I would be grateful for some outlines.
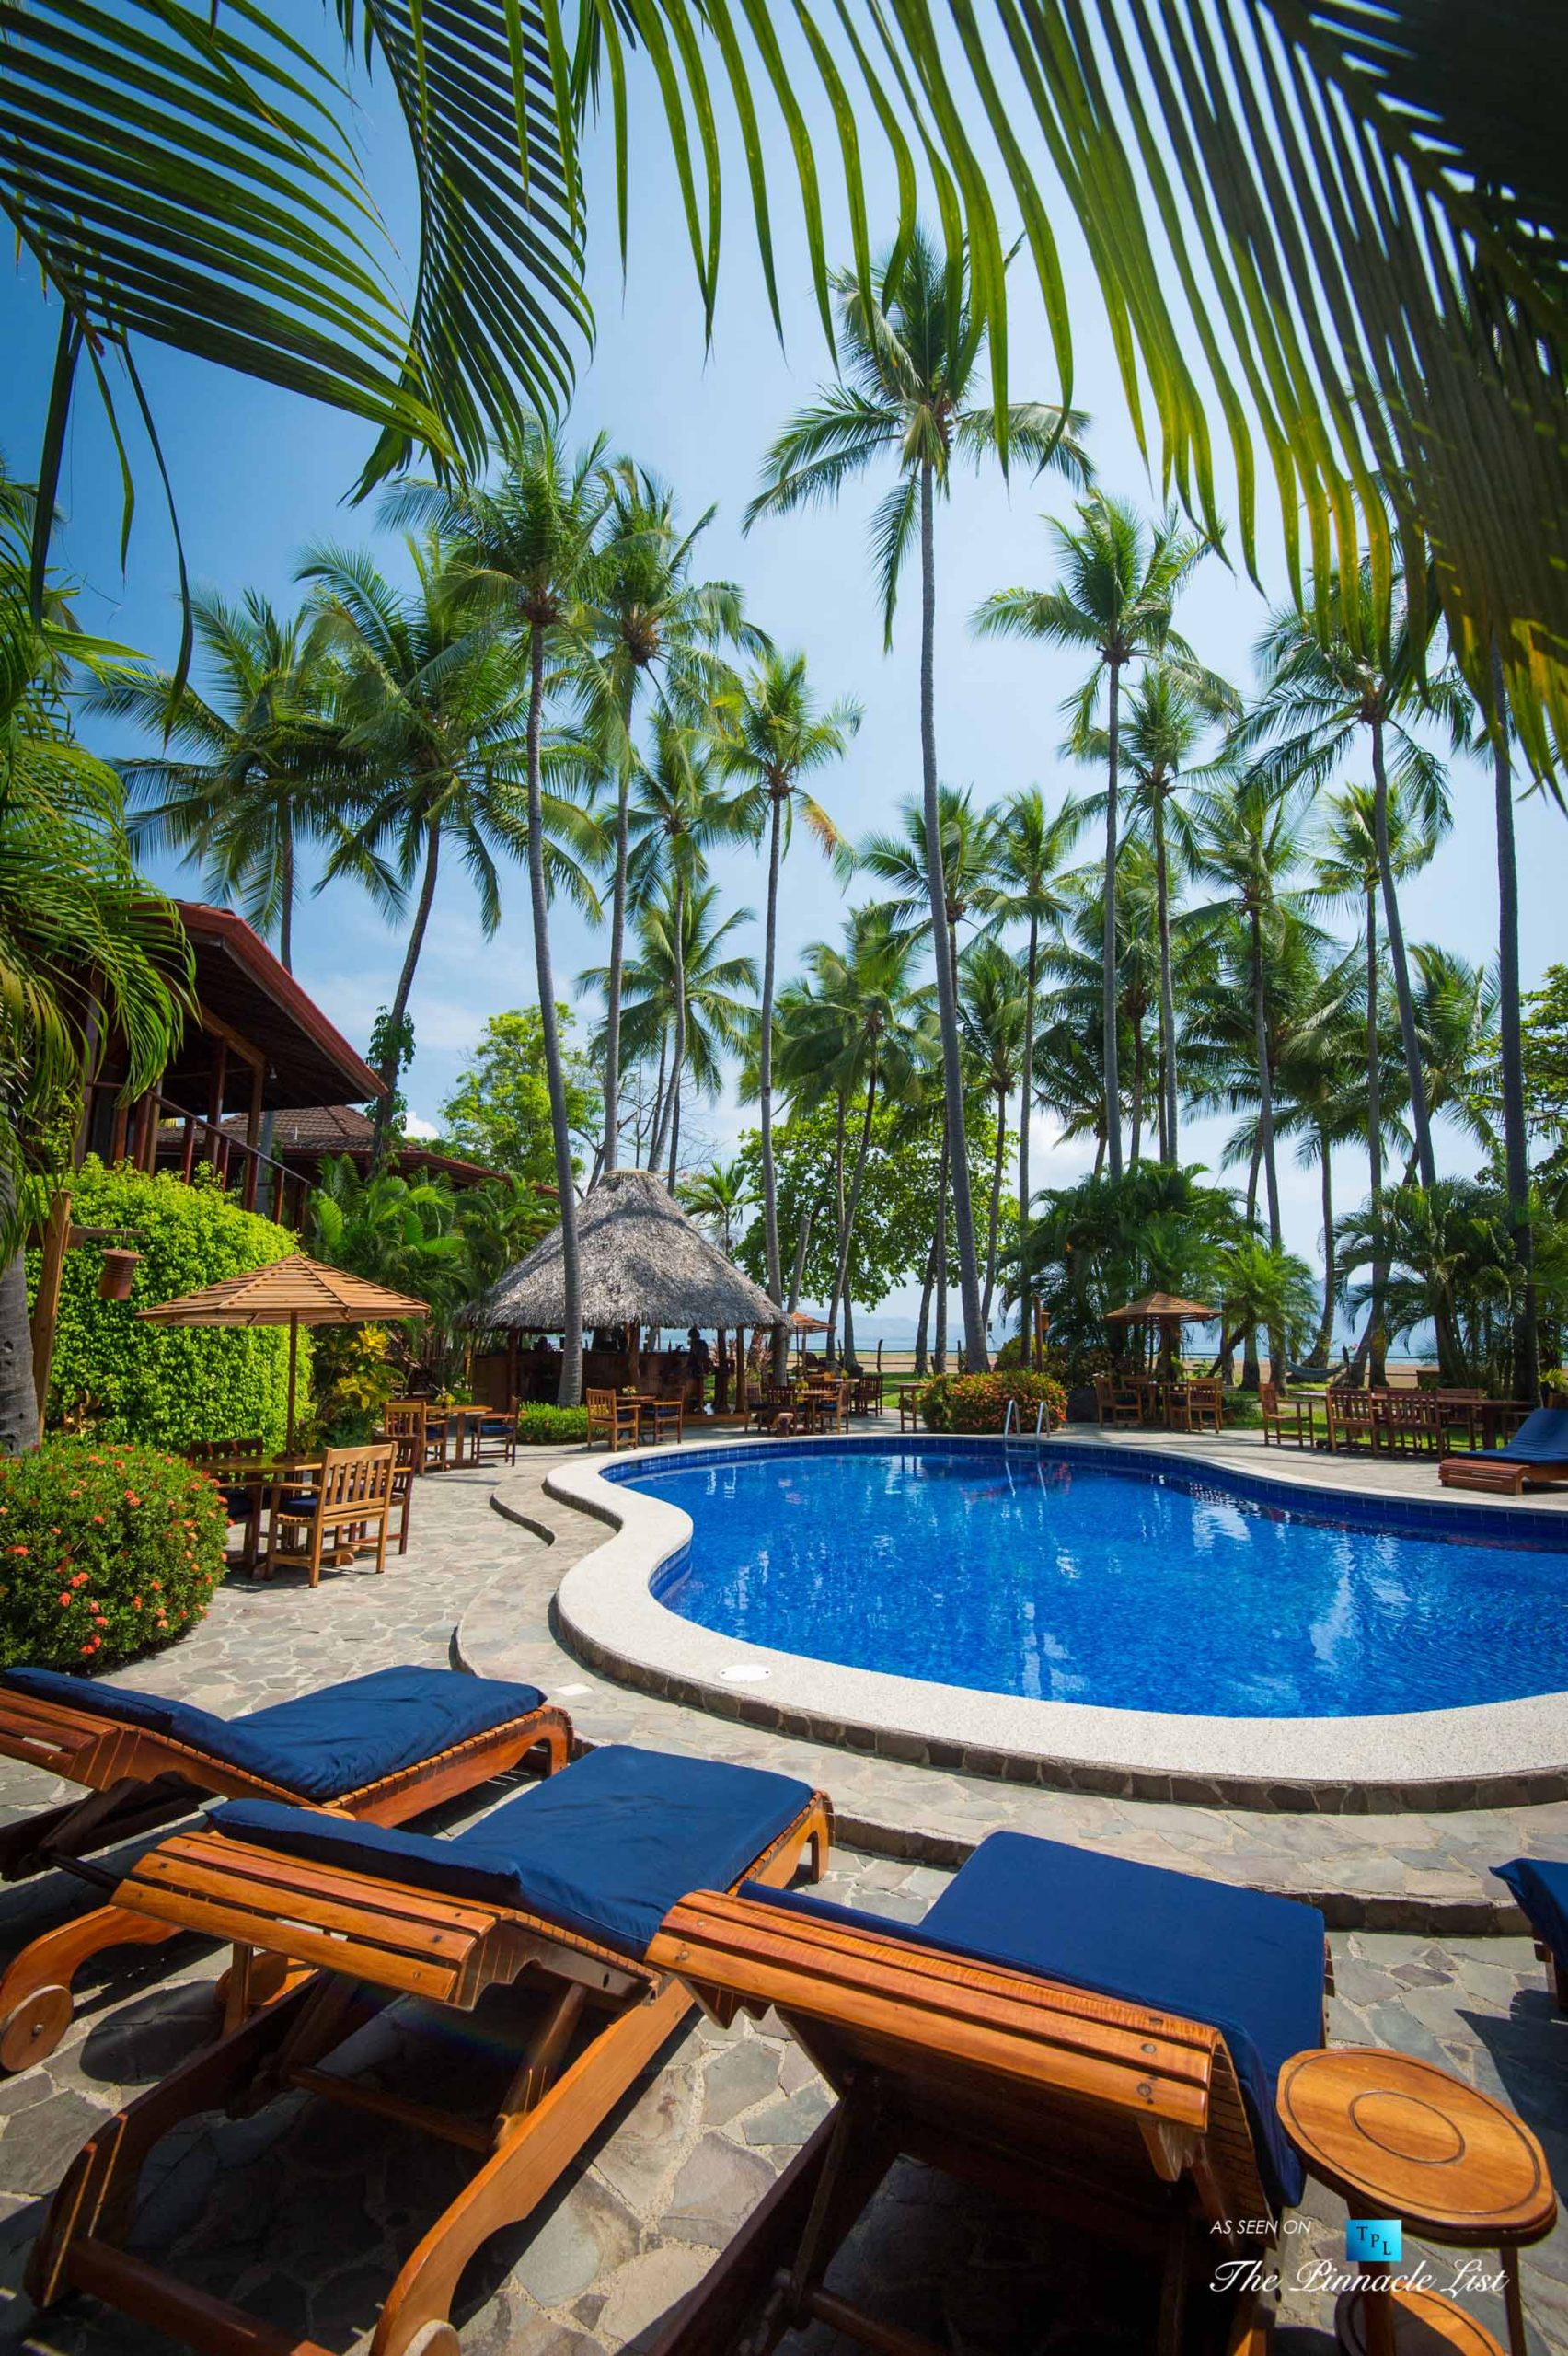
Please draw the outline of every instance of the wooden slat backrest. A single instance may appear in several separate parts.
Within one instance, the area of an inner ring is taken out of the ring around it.
[[[429,1406],[423,1402],[390,1402],[384,1410],[385,1427],[389,1436],[424,1439]]]
[[[296,1961],[468,2010],[489,1985],[512,1980],[530,1961],[556,1958],[593,1984],[623,1992],[628,1983],[656,1984],[654,1975],[616,1952],[525,1911],[450,1897],[294,1856],[209,1831],[167,1839],[142,1856],[115,1891],[114,1904],[207,1935],[288,1956]]]
[[[254,1435],[227,1440],[207,1440],[190,1444],[185,1450],[187,1460],[194,1464],[246,1458],[261,1458],[265,1453],[266,1443],[262,1436]]]
[[[384,1506],[389,1495],[396,1451],[392,1445],[373,1445],[351,1449],[327,1450],[323,1456],[317,1509],[323,1519],[352,1518],[350,1508]]]
[[[1200,2145],[1235,2217],[1269,2214],[1235,2073],[1219,2031],[1191,2020],[739,1897],[701,1891],[673,1908],[649,1952],[649,1962],[676,1973],[700,1995],[721,1994],[756,2010],[774,2005],[836,2083],[870,2068],[897,2085],[900,2101],[934,2129],[945,2123],[976,2136],[1005,2128],[1020,2160],[1034,2147],[1046,2158],[1061,2144],[1063,2106],[1083,2120],[1101,2119],[1107,2146],[1151,2148],[1163,2137],[1190,2156]]]

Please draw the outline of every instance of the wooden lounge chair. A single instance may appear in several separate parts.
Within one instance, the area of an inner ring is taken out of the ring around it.
[[[1536,1955],[1548,1964],[1557,2009],[1568,2013],[1568,1865],[1557,1860],[1521,1858],[1491,1869],[1509,1888],[1528,1919],[1534,1936]]]
[[[427,2139],[439,2135],[472,2154],[473,2173],[408,2257],[382,2307],[371,2356],[457,2356],[451,2306],[464,2267],[489,2236],[529,2215],[688,2012],[693,2001],[680,1980],[645,1959],[662,1918],[681,1891],[704,1883],[788,1882],[809,1846],[819,1873],[832,1832],[827,1803],[803,1784],[763,1771],[607,1746],[448,1841],[355,1826],[307,1811],[242,1802],[216,1810],[209,1830],[167,1840],[143,1856],[116,1893],[120,1903],[158,1924],[236,1941],[229,2031],[93,2132],[56,2193],[29,2264],[28,2290],[41,2306],[80,2290],[211,2356],[323,2356],[313,2340],[274,2329],[126,2249],[143,2165],[157,2142],[188,2117],[228,2106],[253,2111],[302,2091],[359,2108]],[[434,2033],[448,2039],[483,2005],[478,2034],[513,2044],[513,2065],[480,2120],[413,2100],[322,2066],[365,2022],[404,1994],[439,2009]],[[309,1977],[244,2020],[245,1984],[259,1956],[309,1968]]]
[[[13,1882],[91,1855],[191,1813],[206,1798],[226,1796],[305,1802],[369,1823],[397,1824],[489,1781],[539,1750],[547,1773],[565,1766],[573,1742],[570,1719],[536,1688],[408,1665],[387,1669],[230,1719],[151,1694],[46,1670],[15,1669],[0,1673],[0,1754],[83,1786],[90,1796],[50,1808],[0,1829],[0,1877]],[[141,1917],[102,1905],[35,1938],[0,1974],[0,2068],[15,2072],[53,2050],[73,2016],[73,1977],[90,1957],[122,1943],[149,1944],[170,1934]]]
[[[1528,1487],[1545,1486],[1568,1481],[1568,1409],[1542,1408],[1530,1413],[1507,1444],[1494,1450],[1445,1457],[1437,1468],[1442,1485],[1516,1496]]]
[[[636,1396],[627,1397],[612,1390],[594,1389],[584,1392],[587,1416],[587,1442],[591,1448],[598,1438],[607,1439],[611,1454],[617,1452],[623,1442],[635,1448],[640,1439],[640,1405]]]
[[[1147,2344],[1166,2350],[1213,2343],[1220,2304],[1201,2291],[1220,2255],[1265,2256],[1282,2209],[1299,2199],[1305,2177],[1273,2107],[1277,2072],[1294,2053],[1322,2043],[1325,1969],[1322,1916],[1305,1904],[1006,1832],[984,1842],[921,1924],[912,1928],[797,1895],[697,1893],[674,1908],[649,1956],[681,1975],[721,2020],[772,2005],[840,2099],[658,2343],[655,2356],[761,2356],[786,2332],[817,2319],[873,2348],[919,2356],[927,2344],[859,2313],[827,2285],[833,2258],[895,2159],[904,2154],[1116,2241],[1116,2263],[1126,2263],[1141,2236],[1161,2274],[1159,2325]]]
[[[374,1552],[377,1574],[385,1570],[396,1452],[393,1441],[324,1451],[316,1485],[297,1491],[285,1490],[274,1499],[262,1569],[265,1577],[282,1565],[306,1568],[310,1587],[318,1587],[324,1558],[330,1564],[350,1561],[361,1553]]]

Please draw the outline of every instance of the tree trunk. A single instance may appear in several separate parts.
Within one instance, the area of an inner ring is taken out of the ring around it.
[[[685,959],[685,875],[677,869],[675,875],[673,915],[674,1002],[669,1079],[651,1159],[656,1167],[678,1119],[678,1107],[686,1049],[686,1020]]]
[[[1376,849],[1383,899],[1385,926],[1392,966],[1410,1101],[1412,1126],[1423,1186],[1430,1191],[1436,1182],[1430,1121],[1404,940],[1390,859],[1388,826],[1388,788],[1381,718],[1371,722]]]
[[[1245,1330],[1240,1386],[1244,1391],[1257,1392],[1261,1379],[1256,1327],[1250,1325]],[[1255,1135],[1250,1165],[1246,1199],[1246,1217],[1249,1229],[1256,1231],[1258,1185],[1261,1168],[1261,1128]]]
[[[1493,725],[1493,772],[1499,895],[1499,1021],[1505,1181],[1509,1228],[1521,1278],[1513,1318],[1511,1396],[1536,1404],[1540,1392],[1522,1046],[1517,874],[1505,690],[1500,656],[1493,645],[1492,667],[1495,716]]]
[[[544,692],[544,633],[536,625],[530,630],[530,688],[527,719],[527,849],[538,1005],[550,1111],[561,1231],[565,1322],[558,1403],[566,1408],[581,1404],[582,1369],[581,1294],[576,1201],[567,1102],[556,1009],[545,871],[540,756]]]
[[[782,846],[783,796],[774,792],[770,798],[768,863],[765,927],[765,947],[759,1045],[759,1125],[764,1207],[767,1288],[774,1301],[782,1303],[782,1268],[778,1230],[777,1188],[772,1130],[773,1011],[776,976],[778,907]],[[775,1335],[773,1367],[775,1380],[781,1380],[787,1372],[788,1334],[782,1328]]]
[[[384,1158],[390,1131],[392,1103],[400,1070],[399,1042],[435,892],[441,843],[440,820],[432,816],[426,823],[426,853],[423,878],[389,1017],[391,1043],[380,1072],[386,1091],[376,1105],[373,1143],[373,1161],[379,1163]]]
[[[1020,1253],[1028,1227],[1031,1198],[1030,1179],[1030,1140],[1038,954],[1038,918],[1031,916],[1026,967],[1025,1024],[1018,1157],[1019,1206]],[[1025,1368],[1032,1370],[1035,1364],[1035,1340],[1032,1298],[1027,1276],[1027,1263],[1020,1259],[1020,1331],[1022,1338],[1022,1361]]]
[[[813,1217],[810,1210],[802,1211],[796,1240],[787,1308],[791,1314],[798,1310],[803,1279],[804,1265],[808,1249]]]
[[[1160,1149],[1162,1161],[1175,1167],[1179,1163],[1178,1092],[1175,1018],[1170,936],[1168,858],[1163,811],[1165,796],[1163,789],[1156,787],[1153,803],[1153,827],[1155,839],[1159,969],[1161,1058],[1161,1103]]]
[[[936,1247],[934,1239],[928,1253],[919,1312],[917,1326],[914,1371],[917,1378],[924,1377],[928,1369],[929,1326],[936,1266]]]
[[[1129,1166],[1136,1168],[1140,1159],[1143,1114],[1145,1070],[1145,1047],[1142,1014],[1136,1003],[1133,1011],[1134,1044],[1133,1103]]]
[[[996,1280],[999,1215],[1005,1155],[1007,1095],[1005,1090],[997,1089],[997,1134],[994,1156],[988,1220],[986,1267],[982,1305],[983,1330],[988,1348],[989,1323]]]
[[[604,1169],[608,1172],[617,1167],[620,1072],[620,1044],[629,813],[629,775],[623,761],[618,778],[615,868],[612,898],[604,1079]]]
[[[847,1284],[853,1230],[861,1195],[871,1136],[878,1072],[873,1062],[868,1080],[865,1106],[852,1176],[843,1213],[836,1268],[829,1313],[830,1331],[836,1329],[841,1300],[847,1310]],[[850,1346],[847,1314],[846,1318],[846,1356]]]
[[[1254,1040],[1259,1092],[1258,1139],[1264,1178],[1270,1242],[1275,1252],[1282,1248],[1283,1237],[1275,1149],[1261,920],[1258,910],[1251,911]]]
[[[1337,1276],[1334,1232],[1331,1145],[1326,1129],[1320,1125],[1318,1135],[1321,1167],[1321,1202],[1323,1224],[1324,1277],[1322,1315],[1314,1352],[1314,1364],[1328,1367],[1332,1345],[1332,1333]]]
[[[947,1134],[951,1149],[952,1207],[960,1267],[961,1290],[971,1371],[986,1371],[989,1362],[980,1320],[981,1298],[967,1156],[961,1052],[953,977],[940,953],[947,907],[940,826],[934,711],[934,651],[935,619],[933,476],[929,461],[921,464],[920,514],[922,589],[920,701],[924,808],[928,893],[937,978],[939,1016],[942,1046]]]
[[[22,1251],[18,1248],[0,1270],[0,1455],[12,1456],[37,1449],[40,1436],[40,1405],[34,1386],[31,1337],[28,1313],[26,1269]],[[0,1174],[0,1209],[9,1212],[14,1196],[10,1176]]]
[[[674,1092],[670,1128],[669,1156],[666,1181],[669,1191],[674,1194],[677,1182],[679,1137],[681,1115],[681,1099],[678,1090]]]
[[[1109,1173],[1113,1180],[1123,1174],[1123,1159],[1119,1090],[1116,899],[1118,837],[1119,699],[1120,663],[1113,657],[1108,661],[1108,756],[1102,945],[1102,1062]]]
[[[934,1240],[935,1284],[933,1350],[933,1369],[939,1373],[946,1371],[948,1330],[948,1257],[947,1223],[951,1153],[949,1134],[945,1123],[940,1159]]]
[[[1375,1226],[1382,1195],[1382,1161],[1377,888],[1369,882],[1366,892],[1366,962],[1368,1152],[1370,1204]],[[1381,1388],[1386,1379],[1383,1317],[1389,1264],[1374,1253],[1371,1270],[1371,1295],[1367,1326],[1355,1361],[1357,1372],[1366,1357],[1370,1362],[1369,1379],[1373,1388]]]
[[[835,1233],[836,1269],[842,1265],[845,1249],[846,1210],[845,1153],[847,1107],[846,1091],[842,1086],[837,1091],[834,1161],[836,1229]],[[830,1360],[837,1354],[837,1333],[834,1316],[830,1314],[827,1334],[824,1338],[824,1355]]]

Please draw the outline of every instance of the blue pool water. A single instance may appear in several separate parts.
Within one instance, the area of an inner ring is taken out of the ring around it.
[[[895,1443],[873,1449],[754,1449],[631,1477],[631,1486],[683,1507],[695,1526],[689,1554],[666,1566],[653,1590],[668,1608],[710,1629],[781,1651],[993,1692],[1112,1706],[1222,1715],[1341,1716],[1450,1707],[1568,1690],[1568,1523],[1495,1534],[1496,1515],[1464,1525],[1458,1507],[1434,1518],[1448,1537],[1377,1507],[1306,1511],[1219,1485],[1219,1476],[1069,1458]]]

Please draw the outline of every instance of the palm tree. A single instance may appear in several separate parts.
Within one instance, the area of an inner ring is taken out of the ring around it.
[[[983,938],[973,944],[961,961],[959,985],[961,1032],[971,1059],[975,1083],[995,1098],[997,1126],[988,1214],[985,1281],[981,1308],[987,1335],[997,1277],[1002,1183],[1006,1151],[1008,1100],[1025,1072],[1028,1048],[1028,984],[1019,963],[999,942]]]
[[[1041,925],[1055,923],[1066,910],[1066,900],[1061,884],[1064,863],[1085,823],[1085,807],[1069,797],[1050,815],[1040,789],[1032,786],[1015,792],[1000,813],[996,839],[994,922],[1024,922],[1028,928],[1024,974],[1024,1035],[1020,1079],[1018,1203],[1020,1233],[1028,1221],[1030,1207],[1030,1139],[1031,1084],[1036,1028]],[[1020,1303],[1025,1364],[1032,1366],[1034,1344],[1032,1308],[1026,1277]]]
[[[503,442],[494,484],[442,490],[419,485],[392,502],[394,512],[430,514],[455,538],[471,591],[480,600],[502,657],[511,659],[510,640],[526,646],[524,746],[526,801],[525,822],[538,1004],[552,1125],[561,1228],[565,1327],[559,1403],[578,1405],[582,1388],[582,1332],[575,1185],[569,1113],[556,1005],[549,928],[550,879],[543,783],[547,663],[581,653],[586,636],[585,614],[599,582],[606,505],[603,436],[570,457],[550,427],[531,420]],[[584,884],[579,894],[585,905],[597,906]]]
[[[1349,588],[1337,576],[1307,609],[1286,608],[1273,615],[1256,653],[1265,687],[1258,701],[1232,733],[1232,753],[1254,758],[1270,780],[1314,790],[1332,781],[1365,729],[1373,779],[1373,834],[1406,1071],[1411,1119],[1423,1184],[1435,1184],[1435,1167],[1389,834],[1389,795],[1402,791],[1422,831],[1436,842],[1450,822],[1444,765],[1412,732],[1411,723],[1422,717],[1441,717],[1462,735],[1467,705],[1454,672],[1427,673],[1426,659],[1435,613],[1429,604],[1413,612],[1403,582],[1396,579],[1385,615],[1366,567]]]
[[[703,1170],[693,1172],[680,1184],[679,1199],[686,1209],[716,1231],[717,1239],[727,1257],[734,1254],[736,1220],[749,1197],[749,1182],[744,1164],[738,1157],[727,1163],[716,1162]]]
[[[804,952],[805,976],[790,994],[787,1023],[781,1024],[780,1077],[794,1102],[806,1108],[833,1099],[837,1104],[840,1144],[840,1208],[838,1251],[824,1345],[830,1355],[835,1351],[840,1303],[846,1301],[851,1251],[880,1092],[894,1101],[908,1091],[921,1066],[917,1025],[928,999],[909,984],[915,941],[877,908],[859,908],[847,919],[843,947],[818,941]],[[858,1102],[862,1107],[859,1137],[847,1192],[843,1192],[842,1141],[847,1108]]]
[[[679,529],[674,492],[650,471],[623,457],[606,470],[611,494],[603,548],[582,620],[583,644],[577,665],[586,723],[602,764],[616,779],[617,799],[604,1088],[605,1111],[604,1169],[615,1170],[618,1154],[621,976],[624,957],[630,784],[637,762],[632,738],[640,698],[651,689],[660,715],[668,721],[706,707],[733,686],[733,675],[716,651],[728,642],[754,654],[767,653],[767,636],[745,619],[742,591],[733,582],[692,579],[695,546],[717,512],[710,505],[688,531]]]
[[[656,1166],[669,1143],[670,1184],[674,1187],[680,1092],[686,1059],[686,1015],[684,960],[686,899],[704,875],[708,849],[741,839],[748,830],[748,814],[741,799],[719,791],[710,740],[698,729],[667,717],[657,722],[652,762],[639,766],[628,816],[629,831],[636,838],[629,851],[626,882],[631,906],[639,906],[662,888],[671,898],[674,996],[668,1087],[651,1145],[650,1161]],[[618,976],[613,962],[608,974],[609,1021],[618,1022]]]
[[[594,853],[595,834],[581,810],[564,796],[549,796],[536,835],[517,792],[516,773],[525,756],[528,698],[511,648],[476,605],[468,560],[454,542],[431,536],[407,543],[416,580],[412,591],[397,591],[368,553],[325,547],[306,554],[301,573],[317,583],[322,624],[343,671],[339,700],[346,746],[367,776],[362,815],[329,854],[322,881],[352,872],[391,911],[401,911],[418,877],[413,910],[390,1008],[379,1027],[386,1092],[375,1111],[377,1158],[388,1145],[398,1077],[411,1050],[408,1012],[444,852],[454,847],[478,890],[480,922],[488,937],[499,928],[502,907],[498,859],[530,853],[536,841],[554,882],[590,909],[595,899],[582,860]]]
[[[118,762],[133,810],[132,838],[137,849],[169,850],[202,868],[204,891],[222,902],[234,901],[262,936],[276,939],[280,960],[290,972],[300,846],[340,841],[364,780],[363,764],[350,755],[335,704],[338,682],[327,619],[318,610],[282,618],[261,594],[248,590],[237,606],[208,592],[191,600],[196,639],[216,682],[210,697],[149,665],[118,670],[88,689],[86,708],[141,726],[163,738],[163,751]]]
[[[1411,945],[1415,1017],[1429,1111],[1434,1119],[1443,1114],[1466,1131],[1486,1154],[1495,1155],[1499,1143],[1485,1104],[1491,1091],[1490,1062],[1494,1051],[1500,992],[1495,976],[1440,945],[1417,942]],[[1407,1171],[1406,1184],[1414,1172]]]
[[[1375,796],[1369,788],[1354,784],[1328,801],[1328,831],[1315,856],[1315,898],[1329,906],[1359,907],[1363,915],[1366,1113],[1364,1131],[1369,1163],[1369,1202],[1375,1213],[1382,1195],[1384,1142],[1388,1127],[1380,999],[1383,962],[1379,942],[1378,908],[1383,861],[1379,858]],[[1385,813],[1385,837],[1388,869],[1397,884],[1424,866],[1435,851],[1435,838],[1417,823],[1409,794],[1401,786],[1390,791]],[[1364,1348],[1371,1356],[1371,1379],[1376,1386],[1384,1380],[1382,1288],[1387,1271],[1374,1262],[1368,1297],[1369,1317]]]
[[[1287,1037],[1276,1058],[1274,1118],[1277,1135],[1297,1138],[1297,1161],[1304,1169],[1317,1163],[1320,1174],[1324,1265],[1321,1314],[1312,1351],[1313,1365],[1327,1366],[1332,1345],[1334,1312],[1339,1292],[1332,1159],[1333,1149],[1363,1138],[1366,1128],[1364,1019],[1361,985],[1346,965],[1324,976],[1325,1003],[1321,1019],[1308,1019]]]
[[[1129,833],[1147,831],[1154,851],[1159,968],[1160,1085],[1159,1116],[1159,1159],[1166,1163],[1179,1162],[1180,1084],[1171,936],[1170,835],[1174,827],[1178,855],[1185,861],[1184,831],[1178,794],[1193,780],[1194,757],[1209,727],[1219,718],[1233,718],[1239,712],[1239,698],[1213,674],[1194,674],[1150,662],[1130,692],[1121,732],[1120,753],[1135,782],[1129,804]],[[1101,726],[1077,730],[1065,749],[1084,761],[1103,765],[1109,755],[1108,732]],[[1091,796],[1082,804],[1087,818],[1103,811],[1103,797]]]
[[[822,805],[803,791],[801,780],[843,757],[860,723],[860,707],[847,698],[820,712],[808,685],[804,654],[768,653],[747,679],[721,696],[715,707],[715,754],[722,773],[753,790],[757,835],[766,831],[768,860],[758,1053],[759,1126],[767,1290],[776,1303],[784,1303],[773,1141],[773,1034],[779,876],[797,810],[821,848],[831,853],[838,847],[838,833]],[[776,1372],[780,1373],[789,1336],[781,1328],[775,1341]]]
[[[1110,1174],[1119,1177],[1123,1165],[1116,1038],[1117,878],[1122,673],[1131,664],[1157,659],[1201,682],[1208,677],[1172,627],[1175,600],[1193,570],[1209,550],[1209,541],[1182,528],[1172,509],[1149,531],[1129,503],[1097,491],[1079,503],[1076,529],[1046,517],[1064,576],[1060,585],[1047,590],[1015,588],[996,593],[977,610],[973,626],[982,636],[1019,636],[1047,644],[1092,650],[1097,666],[1070,707],[1086,733],[1097,705],[1101,670],[1107,680],[1105,830],[1101,1004]]]
[[[872,520],[872,556],[882,603],[885,641],[890,643],[900,577],[911,547],[918,540],[921,586],[920,724],[928,920],[940,929],[948,900],[940,819],[935,707],[935,504],[951,492],[954,459],[996,456],[1004,432],[1007,449],[1039,469],[1048,467],[1082,482],[1090,470],[1078,437],[1084,419],[1040,402],[998,407],[984,397],[980,379],[987,344],[987,321],[972,307],[967,271],[951,249],[945,259],[917,225],[897,241],[876,271],[836,273],[841,380],[791,421],[767,454],[763,489],[747,511],[746,522],[836,498],[847,479],[891,457],[898,478]],[[954,977],[939,956],[937,984],[955,1226],[965,1323],[974,1367],[988,1362],[979,1322],[980,1288],[963,1126],[963,1088]]]

